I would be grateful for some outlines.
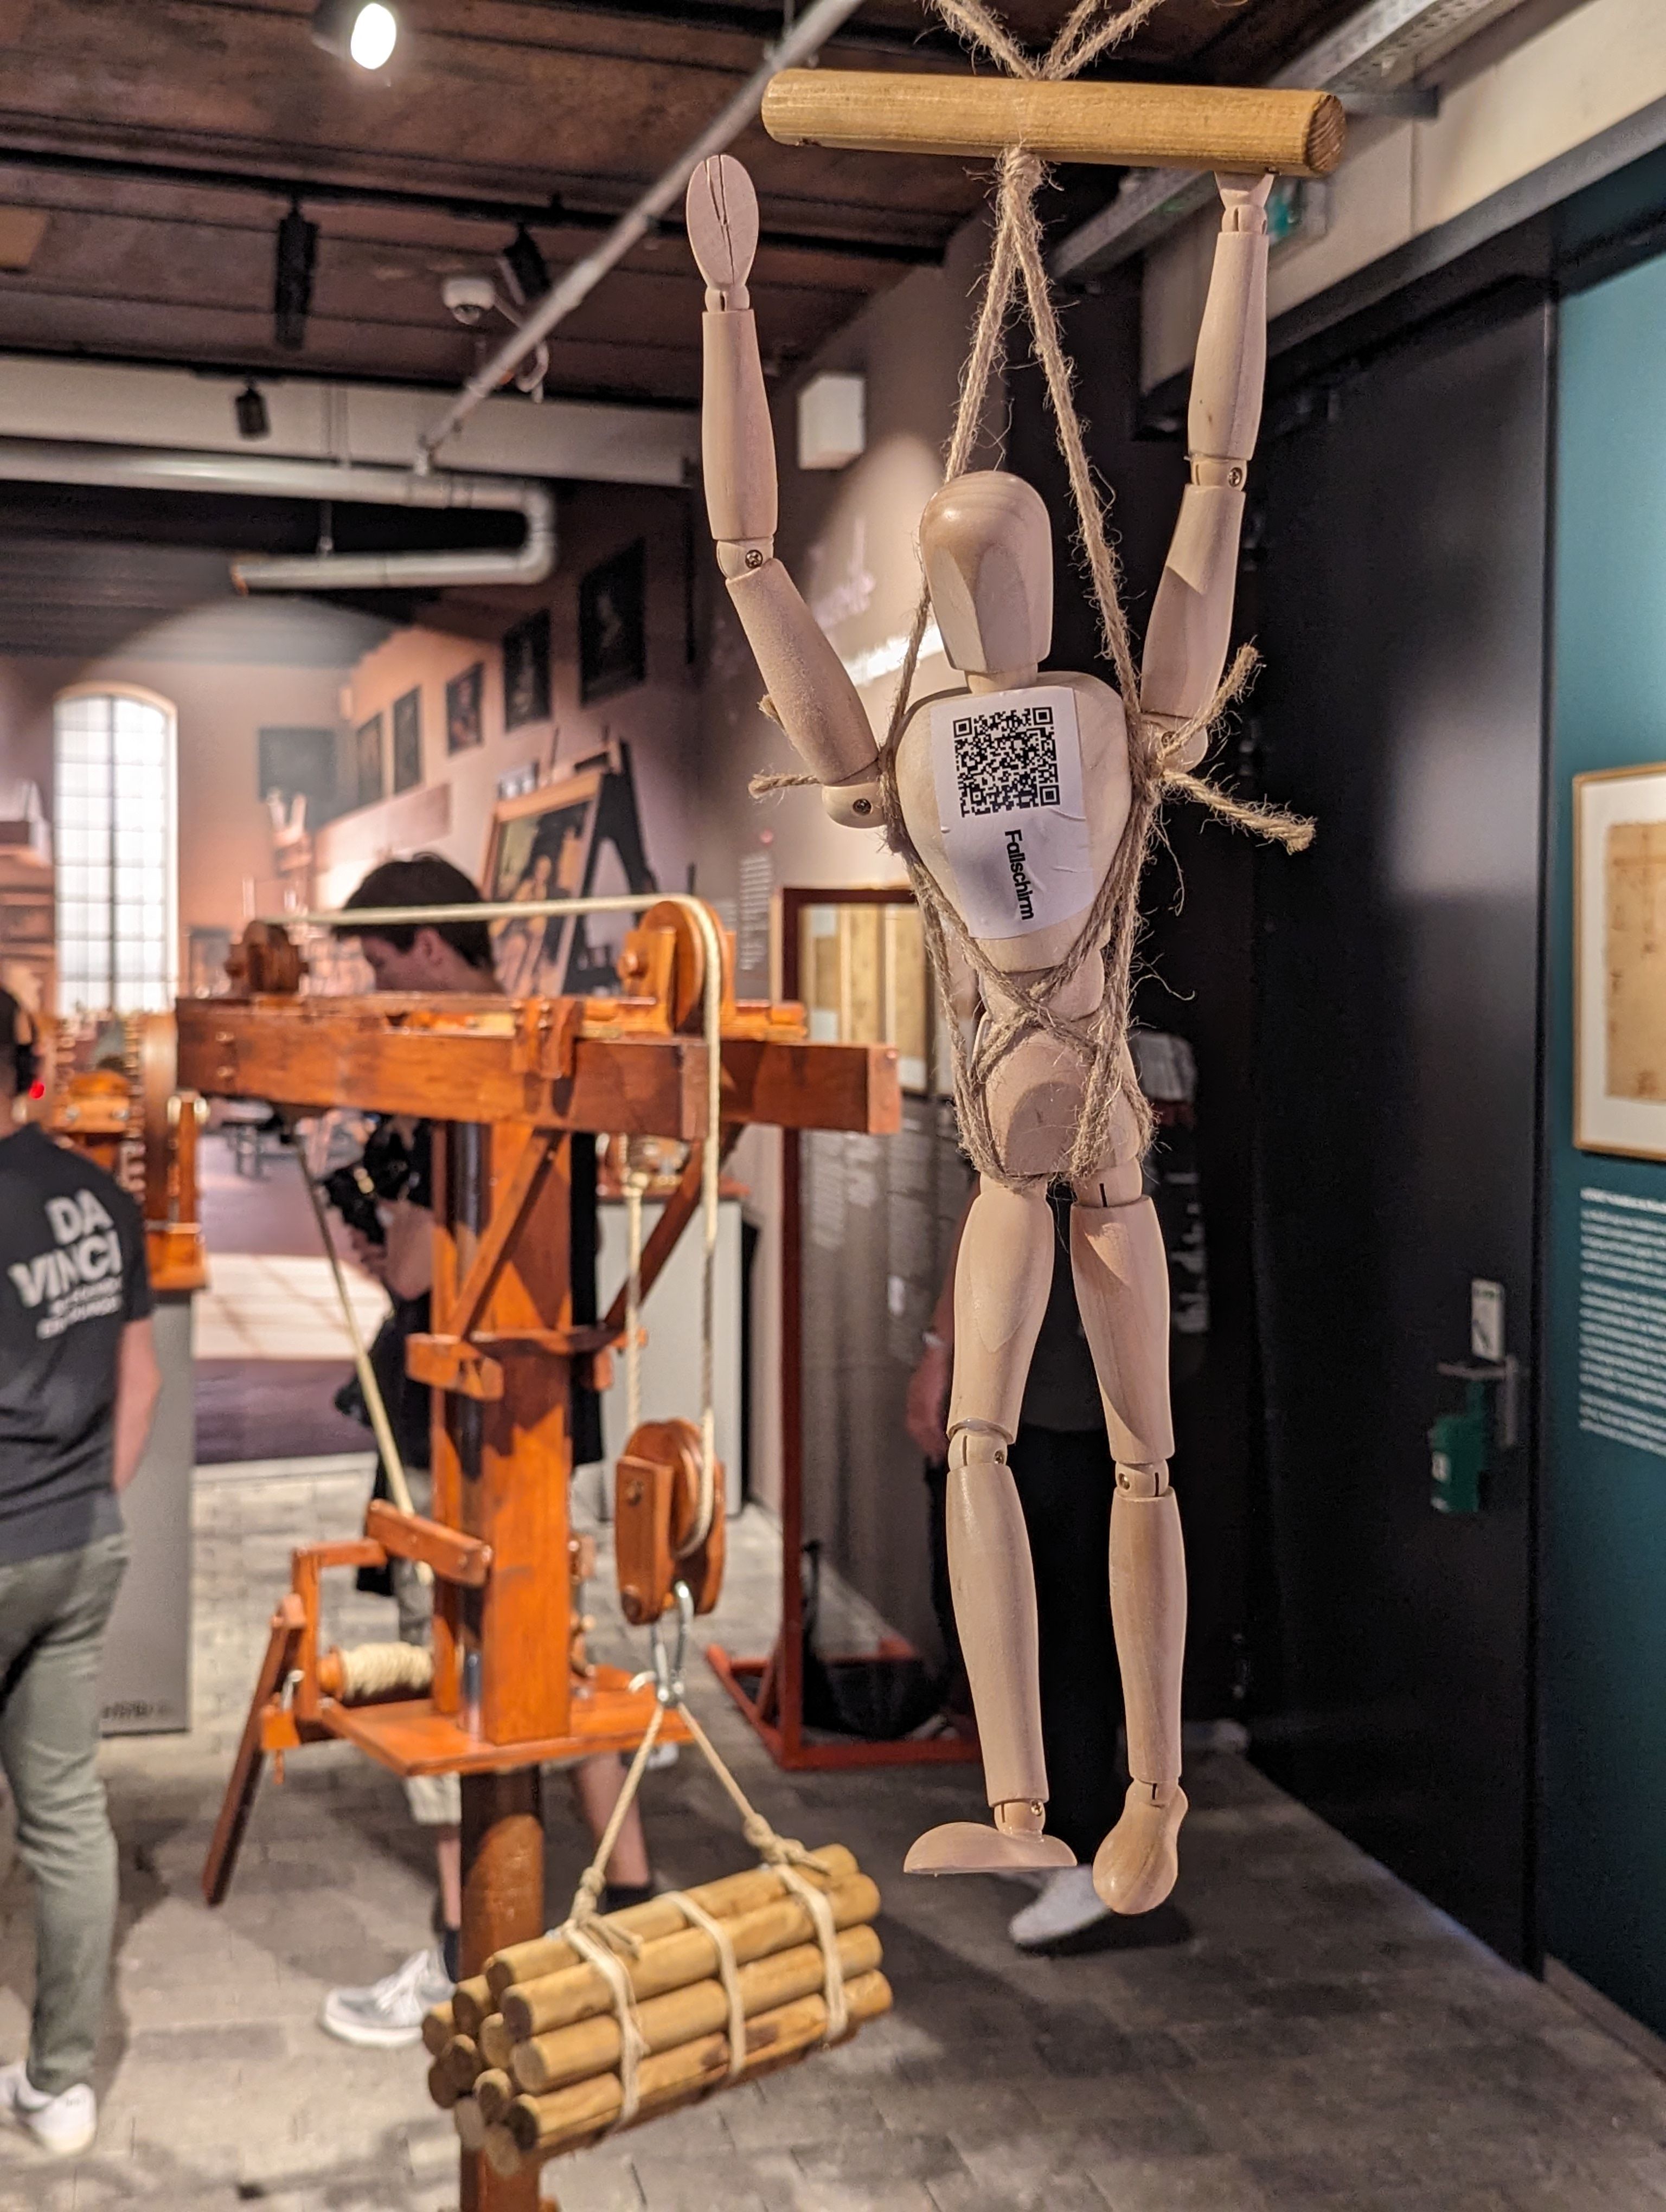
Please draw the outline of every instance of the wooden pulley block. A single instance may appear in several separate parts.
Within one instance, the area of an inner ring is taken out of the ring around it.
[[[621,980],[629,988],[666,999],[672,1029],[680,1034],[699,1034],[702,1026],[705,956],[703,940],[689,910],[667,900],[648,908],[627,937],[620,965]],[[726,1008],[733,1003],[733,947],[729,936],[720,927],[717,932],[722,962],[722,999]]]
[[[697,1615],[712,1611],[721,1593],[725,1553],[723,1467],[714,1467],[711,1524],[702,1542],[687,1550],[701,1510],[701,1432],[692,1422],[680,1419],[642,1423],[633,1433],[617,1465],[614,1524],[617,1576],[622,1607],[631,1626],[647,1626],[673,1607],[676,1583],[686,1583]]]
[[[239,943],[229,951],[224,965],[235,994],[245,996],[293,995],[298,992],[307,963],[283,926],[254,920],[247,925]]]

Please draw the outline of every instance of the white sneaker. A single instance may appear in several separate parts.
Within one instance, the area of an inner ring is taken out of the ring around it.
[[[55,2096],[46,2096],[27,2081],[25,2062],[18,2061],[0,2069],[0,2108],[47,2151],[59,2156],[73,2156],[90,2148],[96,2132],[97,2112],[94,2093],[88,2084],[78,2084]]]
[[[418,2042],[425,2013],[452,1998],[453,1986],[438,1947],[412,1954],[402,1965],[373,1985],[331,1989],[325,1997],[319,2019],[323,2028],[339,2039],[361,2047],[396,2049]]]
[[[1048,1875],[1035,1901],[1021,1909],[1008,1924],[1010,1940],[1020,1949],[1037,1948],[1081,1931],[1107,1917],[1109,1911],[1094,1891],[1091,1866],[1078,1865]]]

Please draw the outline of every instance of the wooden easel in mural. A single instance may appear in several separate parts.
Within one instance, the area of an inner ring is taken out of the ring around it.
[[[204,1094],[264,1097],[290,1116],[344,1105],[434,1121],[435,1328],[410,1346],[410,1372],[433,1388],[431,1519],[373,1503],[362,1536],[297,1550],[291,1589],[280,1602],[203,1879],[210,1904],[225,1897],[265,1758],[338,1737],[400,1776],[455,1771],[462,1778],[463,1974],[544,1929],[543,1834],[537,1793],[541,1763],[635,1747],[655,1711],[654,1692],[605,1667],[575,1668],[574,1545],[569,1518],[571,1389],[625,1335],[626,1291],[599,1322],[575,1314],[572,1266],[572,1142],[576,1133],[657,1135],[690,1144],[688,1165],[641,1255],[644,1291],[699,1207],[711,1156],[747,1124],[891,1133],[901,1121],[896,1054],[887,1047],[809,1044],[801,1006],[735,1001],[729,943],[690,899],[654,905],[625,940],[626,990],[611,998],[302,997],[297,951],[277,925],[252,923],[242,952],[242,996],[179,1004],[179,1073]],[[320,1580],[325,1571],[384,1564],[395,1556],[424,1564],[435,1589],[432,1681],[356,1697],[349,1680],[354,1655],[320,1650]],[[465,2212],[535,2212],[536,2167],[507,2176],[466,2148],[460,2166]],[[658,1500],[645,1483],[641,1529],[617,1529],[621,1562],[654,1556],[674,1469]],[[688,1733],[667,1713],[660,1732],[673,1741]]]
[[[648,894],[660,888],[647,861],[629,746],[610,737],[603,751],[577,762],[560,780],[500,803],[495,810],[481,884],[488,900],[511,902],[587,898],[595,893],[603,854],[611,850],[629,892]],[[514,917],[492,925],[495,956],[501,982],[512,996],[534,992],[579,995],[616,988],[618,981],[610,953],[592,944],[585,915],[571,914],[535,922]]]

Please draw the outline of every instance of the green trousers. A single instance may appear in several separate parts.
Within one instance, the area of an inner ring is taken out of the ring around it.
[[[16,1806],[18,1851],[33,1880],[36,1930],[36,1989],[27,2073],[33,2087],[49,2096],[88,2081],[105,2002],[117,1898],[117,1853],[96,1763],[100,1729],[97,1680],[103,1636],[127,1561],[127,1538],[119,1533],[76,1550],[0,1565],[0,1762]]]

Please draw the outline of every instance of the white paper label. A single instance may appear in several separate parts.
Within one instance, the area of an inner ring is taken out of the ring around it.
[[[1062,685],[945,699],[931,708],[932,755],[941,832],[961,916],[975,937],[1006,938],[1048,927],[1085,912],[1096,891],[1085,804],[1076,696]]]

